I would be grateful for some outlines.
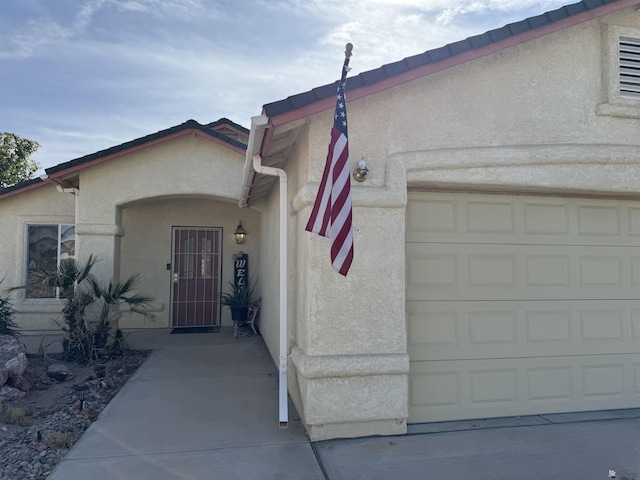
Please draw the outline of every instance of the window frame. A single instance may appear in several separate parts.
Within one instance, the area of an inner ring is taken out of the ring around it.
[[[59,288],[55,288],[53,296],[31,296],[29,287],[30,265],[32,259],[31,252],[31,231],[32,227],[50,227],[57,229],[56,240],[56,270],[60,265],[63,252],[63,233],[70,228],[73,230],[72,236],[73,240],[73,246],[71,250],[71,254],[64,258],[75,258],[75,250],[77,243],[77,236],[75,232],[75,225],[70,223],[33,222],[25,224],[24,273],[24,280],[25,284],[24,295],[24,300],[35,301],[45,301],[60,300],[60,295]]]

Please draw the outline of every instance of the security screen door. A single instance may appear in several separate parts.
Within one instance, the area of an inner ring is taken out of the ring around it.
[[[222,229],[213,227],[173,227],[172,300],[172,324],[174,328],[205,327],[220,326],[220,306],[219,302],[221,277],[221,249]]]

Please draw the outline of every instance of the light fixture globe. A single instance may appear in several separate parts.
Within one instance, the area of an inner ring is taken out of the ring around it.
[[[353,177],[356,181],[361,182],[362,182],[366,179],[368,172],[368,170],[366,166],[366,162],[363,157],[358,163],[358,167],[356,167],[353,173]]]
[[[243,227],[241,221],[240,221],[234,232],[235,240],[238,245],[244,244],[244,243],[246,236],[246,232]]]

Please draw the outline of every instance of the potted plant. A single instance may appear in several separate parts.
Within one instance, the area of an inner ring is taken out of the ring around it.
[[[227,292],[222,293],[221,298],[221,304],[228,307],[231,311],[232,320],[235,322],[246,322],[249,308],[256,300],[254,297],[255,282],[251,282],[247,285],[239,285],[231,281],[229,283],[229,288]]]

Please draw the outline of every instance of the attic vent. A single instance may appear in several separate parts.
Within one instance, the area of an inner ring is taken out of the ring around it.
[[[625,37],[620,37],[619,42],[620,76],[620,95],[629,98],[640,99],[640,39]]]

